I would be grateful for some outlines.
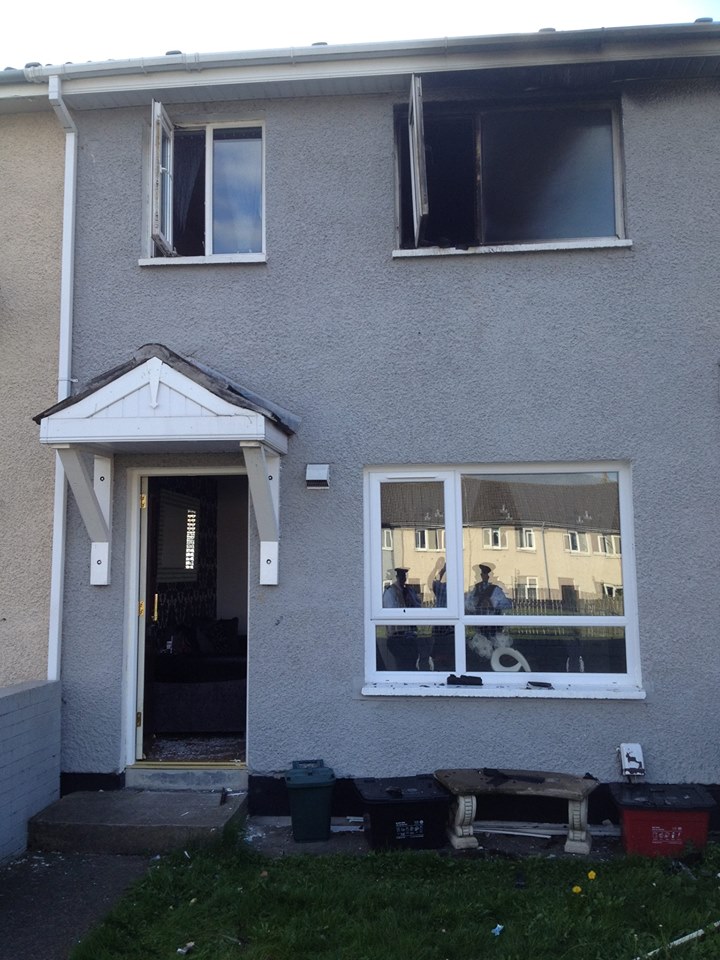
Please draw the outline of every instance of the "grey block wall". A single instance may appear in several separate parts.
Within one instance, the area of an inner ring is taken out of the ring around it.
[[[60,767],[60,684],[56,682],[25,682],[0,689],[0,863],[26,850],[28,819],[59,797]]]

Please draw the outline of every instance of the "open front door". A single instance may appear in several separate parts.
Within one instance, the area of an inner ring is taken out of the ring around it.
[[[140,519],[141,546],[138,651],[138,726],[136,746],[138,760],[174,763],[244,761],[247,693],[247,553],[248,482],[244,475],[195,475],[143,477]]]

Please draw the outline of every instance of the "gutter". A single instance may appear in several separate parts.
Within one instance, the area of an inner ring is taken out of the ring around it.
[[[77,128],[63,100],[60,78],[53,74],[49,79],[49,101],[65,133],[65,149],[60,298],[60,318],[58,364],[58,400],[64,400],[70,395],[73,381],[71,377],[74,273],[77,152]],[[60,680],[61,672],[62,623],[63,615],[67,488],[65,473],[59,456],[56,452],[53,523],[48,649],[48,681]]]
[[[5,84],[14,84],[28,82],[25,74],[25,70],[9,68],[0,71],[0,85]]]
[[[173,72],[197,73],[205,70],[238,69],[272,65],[297,65],[328,62],[410,58],[420,56],[443,56],[543,50],[568,49],[600,49],[609,44],[625,45],[646,43],[650,45],[703,39],[720,40],[720,23],[697,22],[692,24],[597,28],[585,30],[556,31],[549,29],[532,34],[513,34],[344,45],[319,44],[308,46],[264,50],[211,53],[173,53],[155,57],[55,65],[28,64],[23,71],[3,71],[0,75],[0,84],[15,82],[44,83],[52,77],[61,77],[69,80],[96,77],[115,77]],[[5,78],[4,73],[20,74],[12,78]]]

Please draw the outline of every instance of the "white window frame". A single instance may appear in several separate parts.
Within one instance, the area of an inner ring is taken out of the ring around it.
[[[535,535],[535,530],[531,527],[523,527],[518,530],[519,536],[519,541],[518,550],[536,552]]]
[[[265,123],[260,120],[246,120],[185,124],[173,123],[161,102],[152,100],[150,231],[148,257],[140,259],[140,266],[172,264],[266,262],[266,211],[265,158],[266,140]],[[251,252],[214,254],[212,250],[213,238],[213,130],[230,128],[259,128],[261,132],[261,200],[262,236],[261,251]],[[176,130],[204,131],[205,137],[205,237],[206,253],[201,256],[178,256],[174,249],[172,216],[173,194],[174,135]],[[163,144],[166,140],[169,146],[168,153],[169,169],[163,166]],[[155,255],[154,246],[162,253]],[[167,188],[163,195],[163,184]]]
[[[172,194],[174,127],[161,102],[152,100],[152,130],[151,153],[152,186],[151,197],[151,239],[163,252],[166,256],[174,256],[172,244],[172,213],[173,207]],[[168,153],[168,167],[163,165],[163,147],[166,142]]]
[[[507,534],[501,526],[489,526],[483,528],[483,548],[493,550],[502,550],[507,549]]]
[[[399,623],[408,620],[419,621],[434,621],[457,615],[457,598],[452,598],[453,604],[450,608],[423,607],[419,608],[383,608],[382,603],[382,587],[384,579],[384,572],[382,565],[382,536],[374,536],[369,560],[371,572],[367,580],[371,614],[376,621],[386,623]],[[382,484],[396,482],[439,482],[444,484],[446,511],[451,504],[454,511],[455,492],[452,474],[445,471],[431,471],[399,473],[378,471],[368,476],[368,495],[373,516],[380,518],[381,507],[380,502]],[[454,577],[457,549],[456,545],[457,531],[451,532],[445,527],[447,577]],[[411,568],[409,577],[412,581],[414,572]]]
[[[445,543],[445,528],[415,528],[415,549],[419,552],[444,552],[446,548]],[[429,546],[429,541],[433,538],[434,533],[437,546]]]
[[[365,682],[361,694],[368,696],[504,697],[552,699],[644,699],[640,665],[633,535],[633,516],[630,466],[624,462],[603,462],[458,465],[441,470],[428,466],[387,468],[367,467],[364,475],[365,555]],[[462,574],[463,564],[461,480],[465,475],[587,473],[608,472],[617,474],[621,533],[625,540],[622,559],[623,611],[622,615],[522,615],[508,611],[502,616],[478,616],[464,613]],[[408,672],[377,670],[376,627],[405,623],[419,625],[431,623],[454,628],[456,673],[462,672],[465,655],[465,629],[474,626],[532,626],[537,622],[549,627],[619,627],[625,632],[626,674],[514,672],[482,672],[483,686],[447,686],[445,675],[425,672],[418,679]],[[381,486],[384,482],[443,481],[445,491],[447,608],[388,609],[382,607]],[[528,680],[550,684],[545,687],[528,687]]]
[[[602,586],[603,590],[603,596],[612,598],[619,597],[623,597],[624,595],[623,587],[619,585],[603,582]]]
[[[580,531],[573,529],[568,529],[565,535],[565,551],[575,555],[588,555],[590,552],[590,546],[589,535],[584,531]],[[584,547],[580,546],[581,542],[584,542]],[[575,541],[578,546],[572,546]]]
[[[518,585],[522,593],[523,599],[530,600],[537,600],[539,593],[539,577],[529,575],[523,577]],[[534,590],[534,595],[530,597],[529,590]]]
[[[621,536],[614,534],[597,534],[597,553],[610,557],[621,556]]]

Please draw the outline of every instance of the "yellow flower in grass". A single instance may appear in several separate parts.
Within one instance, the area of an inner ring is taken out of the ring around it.
[[[590,881],[594,881],[595,880],[597,875],[595,871],[594,870],[590,870],[587,874],[587,876]]]
[[[572,887],[572,893],[575,894],[580,894],[582,891],[582,887],[578,885],[576,885]]]

